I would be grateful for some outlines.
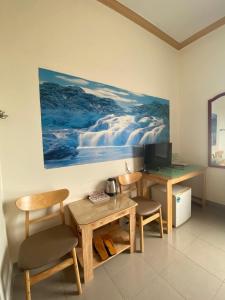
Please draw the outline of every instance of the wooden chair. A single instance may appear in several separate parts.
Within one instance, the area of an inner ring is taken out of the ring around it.
[[[215,154],[215,158],[223,158],[223,155],[224,151],[222,150],[218,150],[220,151],[216,151]]]
[[[65,220],[63,202],[69,195],[69,191],[65,188],[60,190],[52,191],[20,198],[16,202],[16,206],[21,210],[25,212],[25,239],[22,243],[19,252],[18,265],[24,272],[25,277],[26,297],[27,300],[31,300],[31,286],[49,277],[55,273],[73,265],[74,267],[79,294],[82,294],[82,290],[81,286],[78,266],[76,252],[75,248],[78,244],[78,240],[69,226],[65,225]],[[61,217],[62,224],[59,225],[46,230],[41,231],[30,236],[29,231],[29,225],[43,221],[48,220],[57,216]],[[45,215],[45,216],[29,220],[29,212],[48,208],[59,203],[59,210]],[[46,266],[50,263],[54,263],[63,257],[65,259],[58,263],[44,271],[43,271],[31,276],[29,271],[41,267]],[[68,253],[71,253],[71,257],[64,257]]]
[[[127,192],[132,199],[138,203],[136,211],[137,219],[137,225],[139,226],[140,234],[140,246],[141,252],[144,252],[144,226],[154,220],[159,219],[160,229],[160,236],[163,237],[163,226],[162,221],[161,204],[155,201],[150,200],[142,196],[140,192],[140,183],[142,176],[142,172],[136,172],[130,173],[124,175],[118,176],[118,180],[120,188],[120,193]],[[132,192],[135,191],[137,196],[132,197]]]

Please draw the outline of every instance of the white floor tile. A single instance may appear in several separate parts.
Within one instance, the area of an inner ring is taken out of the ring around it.
[[[178,250],[183,250],[189,246],[193,241],[197,239],[197,238],[196,234],[194,234],[184,226],[181,227],[173,230],[172,234],[171,234],[165,237],[168,239],[168,243],[172,246],[176,248]]]
[[[140,259],[139,260],[135,260],[132,264],[129,264],[125,266],[121,269],[119,273],[110,276],[120,292],[123,296],[126,299],[136,295],[145,287],[149,284],[149,282],[157,275],[154,271],[144,260]]]
[[[185,223],[180,226],[181,227],[176,228],[176,231],[180,231],[184,230],[191,233],[193,235],[198,237],[200,235],[206,231],[210,228],[210,225],[208,223],[208,219],[207,219],[204,217],[192,217]]]
[[[176,290],[188,300],[210,300],[216,293],[222,282],[214,276],[210,274],[199,266],[183,255],[182,258],[177,259],[170,264],[161,274]]]
[[[220,249],[225,251],[225,225],[220,226],[217,224],[215,225],[210,227],[210,228],[200,235],[200,239],[204,240],[209,243]]]
[[[138,261],[142,258],[141,257],[139,253],[134,253],[130,254],[129,252],[125,252],[113,258],[103,265],[107,273],[111,275],[114,275],[121,271],[125,266],[132,264],[136,261]]]
[[[100,267],[94,270],[94,279],[91,281],[82,285],[83,289],[83,295],[78,297],[71,294],[71,290],[69,285],[65,290],[65,295],[67,300],[73,299],[92,300],[94,299],[99,300],[122,300],[122,297],[113,282],[109,277],[106,272],[102,265],[101,267]]]
[[[218,291],[213,299],[214,300],[224,300],[225,298],[225,284],[224,282]]]
[[[133,300],[184,300],[185,298],[183,297],[163,279],[159,277],[157,277],[150,281],[149,281],[148,285],[146,288],[133,298]]]
[[[164,269],[175,259],[179,257],[180,253],[180,252],[170,245],[168,243],[166,238],[160,239],[162,238],[145,238],[145,251],[141,255],[145,261],[149,263],[154,269],[157,273],[159,273]]]
[[[208,271],[218,277],[219,279],[224,280],[225,278],[225,252],[202,240],[197,240],[187,248],[184,251],[185,254],[195,262],[200,265]]]

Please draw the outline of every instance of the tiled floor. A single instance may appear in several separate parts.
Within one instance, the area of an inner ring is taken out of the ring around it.
[[[132,254],[132,255],[125,253],[119,255],[94,271],[94,280],[83,285],[83,296],[77,296],[74,275],[72,270],[68,269],[32,287],[32,300],[59,299],[68,300],[72,299],[85,300],[120,300],[124,299],[147,300],[180,300],[184,299],[197,300],[225,300],[225,211],[213,206],[209,206],[204,210],[193,204],[192,218],[185,224],[178,229],[174,229],[172,235],[169,236],[165,235],[163,239],[158,238],[156,234],[149,227],[145,232],[145,252]],[[18,300],[25,299],[22,274],[17,274],[14,279],[13,296],[13,300]]]

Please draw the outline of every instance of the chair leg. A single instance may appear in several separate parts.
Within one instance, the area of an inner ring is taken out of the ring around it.
[[[81,295],[82,293],[82,289],[80,280],[80,276],[79,272],[77,259],[76,250],[74,247],[72,250],[73,261],[74,263],[74,270],[75,272],[77,285],[79,294]]]
[[[160,223],[160,235],[162,239],[163,236],[163,227],[162,216],[162,212],[160,207],[159,211],[160,215],[159,219]]]
[[[26,300],[31,300],[31,296],[30,283],[30,275],[28,270],[24,272],[25,281],[26,295]]]
[[[143,254],[144,251],[144,231],[143,218],[141,215],[139,218],[139,222],[140,238],[140,249]]]

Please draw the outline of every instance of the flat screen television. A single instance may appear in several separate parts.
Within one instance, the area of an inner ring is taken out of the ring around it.
[[[163,167],[167,167],[171,166],[172,156],[172,143],[166,143],[148,144],[144,145],[144,171],[146,171],[163,168]]]

